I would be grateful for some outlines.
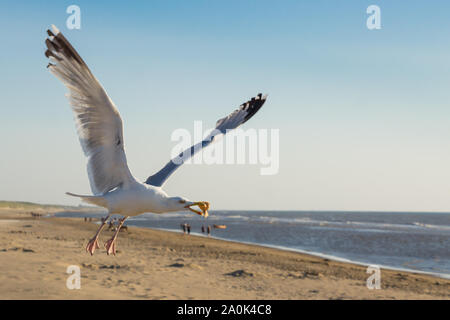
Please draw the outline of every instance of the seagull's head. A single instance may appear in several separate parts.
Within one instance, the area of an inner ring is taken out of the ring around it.
[[[170,208],[174,211],[183,211],[187,209],[197,214],[205,217],[205,219],[208,215],[208,211],[210,206],[209,202],[205,201],[201,201],[195,202],[185,199],[187,198],[181,197],[173,197],[169,198],[169,204]],[[197,206],[201,211],[191,208],[194,207]]]

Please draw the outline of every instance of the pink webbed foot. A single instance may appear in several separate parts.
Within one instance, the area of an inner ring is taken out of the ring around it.
[[[112,255],[116,255],[116,249],[115,238],[111,238],[104,245],[107,251],[107,255],[114,254]]]
[[[99,248],[98,239],[98,237],[95,237],[89,241],[86,247],[86,251],[90,253],[92,255],[94,254],[95,250]]]

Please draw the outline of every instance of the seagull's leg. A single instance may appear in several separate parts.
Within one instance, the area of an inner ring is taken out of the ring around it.
[[[105,243],[105,247],[108,255],[112,254],[115,255],[116,253],[115,243],[119,232],[123,224],[128,217],[129,216],[126,216],[119,221],[119,224],[112,238]]]
[[[95,250],[99,248],[98,242],[98,238],[100,234],[111,214],[109,213],[106,218],[105,218],[94,236],[88,243],[86,247],[86,251],[93,255]]]

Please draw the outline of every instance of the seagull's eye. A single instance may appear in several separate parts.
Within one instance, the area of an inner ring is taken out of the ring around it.
[[[183,199],[179,200],[179,203],[182,204],[186,203],[186,200],[181,200]]]

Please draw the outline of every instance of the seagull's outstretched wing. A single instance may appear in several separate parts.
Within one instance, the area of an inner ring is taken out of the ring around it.
[[[45,54],[50,60],[48,67],[51,73],[60,79],[69,90],[68,97],[74,114],[80,142],[83,150],[88,159],[87,169],[92,191],[95,195],[103,194],[119,186],[125,187],[135,180],[128,169],[124,148],[122,122],[119,112],[101,85],[89,69],[86,64],[67,40],[56,27],[52,25],[52,31],[47,31],[49,37],[45,41],[47,48]]]
[[[155,186],[162,186],[169,176],[188,159],[196,153],[213,142],[216,137],[223,134],[224,135],[229,131],[238,127],[250,119],[262,106],[266,100],[267,95],[258,94],[257,96],[246,102],[237,109],[227,116],[217,121],[215,130],[202,141],[181,153],[169,162],[158,172],[147,179],[145,183]]]

